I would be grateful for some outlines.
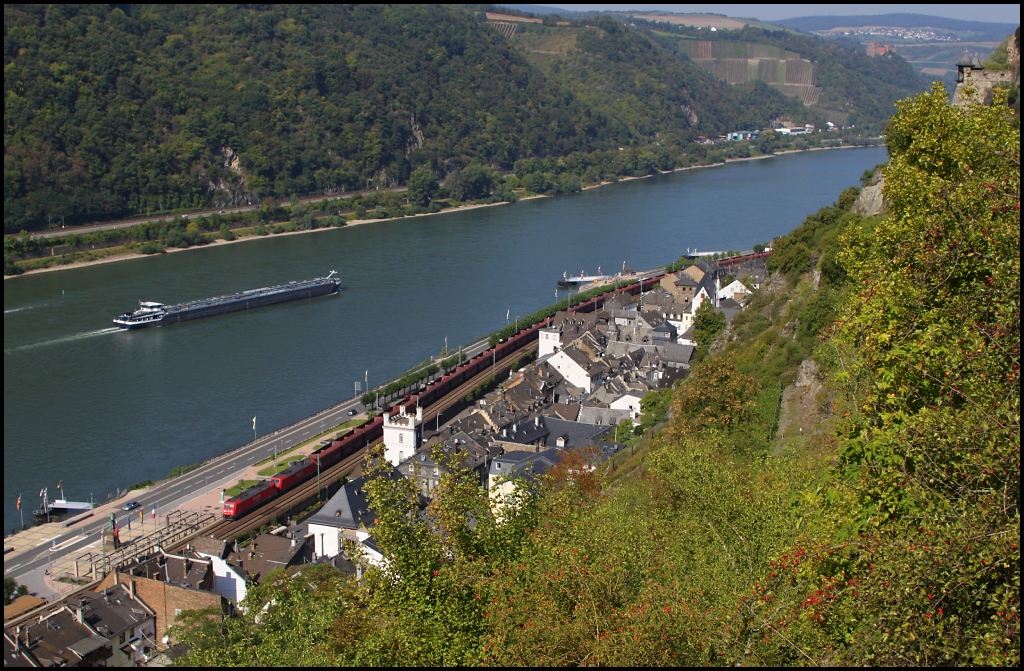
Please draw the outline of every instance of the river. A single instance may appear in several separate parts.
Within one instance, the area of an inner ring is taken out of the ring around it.
[[[59,481],[70,500],[104,499],[118,487],[166,476],[172,467],[199,462],[250,441],[254,415],[261,436],[353,395],[356,381],[378,384],[430,356],[472,341],[516,319],[552,302],[561,273],[613,273],[624,264],[642,270],[673,261],[689,247],[704,250],[746,249],[792,230],[809,214],[830,203],[866,170],[887,159],[883,147],[800,153],[626,181],[573,195],[247,242],[17,278],[4,283],[4,523],[8,531],[20,522],[14,500],[21,494],[27,520],[45,486],[53,499]],[[340,294],[158,328],[127,332],[113,329],[109,320],[144,299],[173,303],[323,275],[336,269],[344,280]]]

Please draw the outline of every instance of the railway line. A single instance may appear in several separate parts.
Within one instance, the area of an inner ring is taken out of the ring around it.
[[[342,458],[340,462],[322,471],[318,477],[311,478],[264,505],[233,520],[224,518],[205,528],[203,533],[217,538],[231,540],[271,522],[282,519],[306,501],[313,498],[317,489],[325,483],[335,482],[342,476],[360,467],[368,448],[381,442],[382,438],[377,438],[351,455]],[[495,360],[424,409],[424,422],[437,421],[437,417],[456,405],[470,392],[498,371],[507,371],[524,356],[537,351],[538,345],[537,339],[529,339],[526,343],[500,359]],[[414,399],[406,403],[416,403]],[[184,541],[175,546],[181,547]]]
[[[314,499],[318,487],[354,470],[360,464],[368,448],[380,442],[383,434],[383,417],[376,417],[345,436],[331,442],[330,446],[314,452],[307,462],[331,464],[315,477],[305,475],[306,479],[300,482],[289,481],[285,486],[283,479],[275,478],[282,486],[279,494],[265,503],[262,494],[255,494],[250,499],[246,493],[225,502],[225,513],[230,509],[228,516],[206,528],[205,533],[218,538],[230,540],[288,515]],[[384,412],[393,412],[398,406],[410,412],[422,404],[424,422],[437,421],[438,416],[451,408],[489,377],[508,370],[526,354],[538,349],[538,332],[545,322],[541,320],[473,357],[451,373],[433,381],[413,396],[406,396],[400,404],[386,408]],[[598,309],[600,303],[608,299],[606,295],[593,297],[570,308],[571,312],[589,313]],[[614,293],[641,293],[642,280],[614,290]],[[327,457],[328,452],[334,452],[330,457],[339,459],[339,463],[333,465]],[[296,467],[310,473],[312,463]],[[662,271],[658,275],[643,279],[657,280],[664,275]]]

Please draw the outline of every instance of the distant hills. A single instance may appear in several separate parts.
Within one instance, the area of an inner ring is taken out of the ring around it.
[[[980,41],[1000,41],[1016,28],[1016,24],[970,21],[912,13],[892,13],[892,14],[836,16],[831,15],[799,17],[774,21],[770,23],[806,32],[829,30],[840,27],[886,26],[908,28],[920,28],[927,27],[975,34],[971,38]]]
[[[472,164],[510,172],[520,161],[649,146],[653,152],[684,151],[698,137],[769,126],[774,119],[822,124],[831,117],[867,130],[883,128],[895,101],[924,89],[924,84],[901,58],[868,58],[857,46],[763,28],[711,31],[639,20],[631,27],[610,15],[582,18],[564,12],[562,22],[487,20],[494,6],[354,5],[58,5],[5,5],[4,232],[191,209],[403,184],[417,167],[429,169],[439,180]],[[719,55],[749,60],[740,77],[717,72]],[[754,67],[763,54],[781,54],[775,68]]]

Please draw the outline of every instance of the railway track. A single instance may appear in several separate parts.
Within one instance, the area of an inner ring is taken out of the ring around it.
[[[271,522],[282,519],[305,501],[313,497],[318,487],[317,478],[310,478],[285,494],[234,520],[222,519],[205,528],[202,533],[221,539],[231,540]],[[492,367],[482,370],[424,409],[424,422],[437,421],[437,417],[456,405],[471,391],[498,371],[507,371],[525,355],[535,352],[538,347],[537,339],[532,341],[493,363]],[[320,485],[336,480],[360,466],[368,448],[364,447],[340,462],[320,473],[319,479]],[[186,540],[175,545],[172,551],[183,547]],[[371,442],[369,447],[381,443],[381,438]]]

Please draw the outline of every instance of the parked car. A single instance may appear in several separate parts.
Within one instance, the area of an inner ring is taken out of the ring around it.
[[[354,408],[350,409],[347,411],[348,416],[353,416],[357,414],[357,410]]]
[[[141,504],[137,501],[129,501],[123,505],[123,511],[131,511],[136,509],[141,508]]]

